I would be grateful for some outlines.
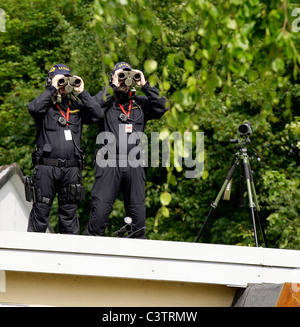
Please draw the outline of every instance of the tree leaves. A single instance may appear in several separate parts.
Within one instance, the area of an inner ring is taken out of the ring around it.
[[[151,59],[150,60],[146,60],[144,66],[145,72],[148,74],[152,74],[157,68],[157,62],[155,60]]]
[[[164,192],[160,195],[160,200],[163,206],[168,206],[170,203],[172,199],[172,198],[171,194],[166,191]]]

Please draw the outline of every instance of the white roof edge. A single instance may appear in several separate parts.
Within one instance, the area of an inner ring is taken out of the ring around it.
[[[300,251],[295,250],[270,249],[259,247],[252,247],[153,240],[128,239],[74,235],[0,231],[0,270],[28,271],[46,273],[58,273],[96,276],[190,282],[245,286],[251,283],[267,283],[300,282]]]

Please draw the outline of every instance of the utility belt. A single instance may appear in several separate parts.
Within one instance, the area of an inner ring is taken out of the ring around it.
[[[101,145],[99,148],[97,148],[94,154],[94,162],[97,156],[99,161],[100,160],[108,160],[108,159],[120,161],[119,160],[125,161],[123,160],[132,161],[140,160],[145,158],[145,153],[142,147],[136,146],[127,153],[116,153],[112,151],[111,151],[104,146]]]
[[[84,159],[77,159],[73,160],[61,159],[45,158],[32,155],[32,161],[35,166],[38,165],[47,165],[61,168],[63,167],[67,168],[74,167],[79,167],[81,170],[84,169],[84,163],[85,165]]]
[[[81,184],[71,184],[64,188],[60,188],[58,192],[58,199],[59,205],[66,204],[74,204],[84,200],[85,198],[85,187],[81,186]],[[36,187],[34,183],[33,178],[28,176],[29,177],[24,177],[25,196],[27,201],[35,203],[38,202],[44,203],[51,206],[53,200],[49,198],[41,196],[41,189]]]
[[[24,185],[25,189],[25,197],[28,202],[34,202],[32,203],[40,202],[50,205],[52,204],[52,200],[51,199],[46,197],[42,197],[41,193],[41,189],[36,188],[34,184],[33,180],[31,176],[28,176],[23,178]]]

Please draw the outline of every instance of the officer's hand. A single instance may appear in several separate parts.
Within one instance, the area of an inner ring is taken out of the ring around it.
[[[52,79],[52,85],[57,89],[59,89],[63,87],[64,86],[58,86],[58,80],[65,77],[63,76],[65,75],[59,74],[57,75],[55,75]]]
[[[118,78],[119,73],[123,70],[121,69],[117,69],[119,70],[116,70],[113,76],[112,83],[113,84],[117,86],[118,88],[122,85],[121,84]]]
[[[122,71],[124,70],[121,69],[117,70],[114,74],[113,78],[112,83],[118,87],[118,90],[120,90],[120,88],[122,85],[121,92],[125,93],[129,92],[130,88],[130,86],[126,86],[124,85],[124,81],[119,81],[119,80],[118,76],[121,71]]]
[[[79,87],[75,87],[73,88],[77,93],[78,94],[82,93],[84,89],[84,83],[82,79],[83,78],[81,78],[78,76],[73,76],[76,78],[81,80],[81,83]]]
[[[136,81],[136,84],[141,87],[143,87],[146,83],[146,82],[143,72],[135,69],[136,70],[132,70],[133,72],[138,73],[141,75],[141,79],[138,81]]]

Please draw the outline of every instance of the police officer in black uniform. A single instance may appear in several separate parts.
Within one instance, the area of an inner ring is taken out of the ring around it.
[[[142,134],[148,120],[160,118],[166,111],[166,99],[159,96],[159,91],[148,83],[141,71],[133,70],[127,62],[118,62],[113,69],[109,87],[113,92],[107,88],[97,94],[95,98],[104,111],[105,117],[99,121],[97,142],[100,147],[96,156],[96,163],[95,180],[91,194],[92,198],[91,215],[85,230],[85,235],[104,235],[111,211],[120,187],[124,202],[126,215],[132,219],[132,229],[133,233],[140,230],[142,232],[134,234],[136,238],[145,238],[144,230],[146,217],[145,198],[145,179],[144,164],[142,156]],[[133,71],[141,77],[135,82],[145,94],[145,96],[134,96],[134,90],[124,80],[120,80],[120,74],[128,71]]]
[[[33,196],[34,202],[29,219],[28,232],[45,232],[48,226],[50,211],[54,197],[58,193],[59,233],[79,234],[79,221],[77,215],[77,204],[83,197],[84,189],[81,185],[82,178],[81,173],[84,163],[84,156],[80,146],[82,130],[82,124],[92,124],[103,117],[103,111],[95,100],[84,88],[84,81],[79,77],[75,77],[77,82],[76,86],[71,86],[72,92],[66,93],[67,85],[70,92],[70,84],[63,83],[63,78],[72,76],[69,67],[63,64],[56,64],[50,69],[47,79],[46,90],[28,105],[29,112],[35,121],[37,149],[33,154],[33,162],[35,166],[32,178],[34,192]]]

